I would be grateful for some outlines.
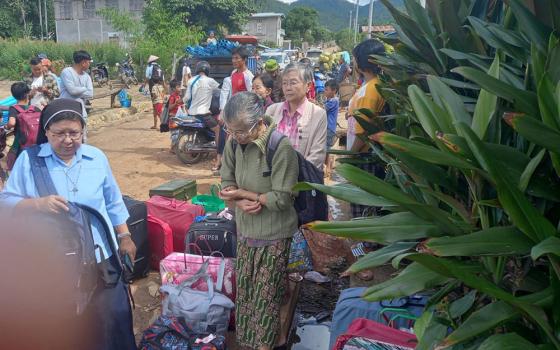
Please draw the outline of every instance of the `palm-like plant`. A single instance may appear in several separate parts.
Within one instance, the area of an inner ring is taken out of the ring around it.
[[[427,290],[435,290],[426,313],[416,322],[415,332],[420,341],[417,349],[450,348],[473,349],[538,348],[560,349],[560,238],[558,232],[560,213],[560,67],[560,43],[552,28],[540,21],[518,0],[510,0],[503,20],[496,24],[474,17],[464,16],[464,22],[448,19],[452,24],[441,24],[447,14],[444,0],[437,9],[425,10],[410,0],[406,2],[409,15],[392,11],[399,26],[399,44],[407,46],[407,59],[398,50],[395,56],[383,58],[386,66],[400,60],[399,66],[415,67],[405,75],[401,72],[389,83],[416,82],[406,88],[406,94],[393,93],[394,102],[410,106],[408,112],[395,116],[406,126],[392,133],[369,128],[372,132],[369,138],[375,154],[386,164],[389,171],[386,179],[382,180],[349,164],[341,164],[336,171],[351,183],[328,187],[301,183],[299,189],[316,188],[338,198],[359,204],[383,207],[385,215],[346,222],[316,222],[308,225],[311,229],[330,234],[381,243],[384,247],[363,257],[348,270],[353,273],[391,262],[396,267],[405,266],[392,280],[369,287],[363,298],[373,301],[410,295]],[[423,59],[432,63],[430,70],[411,59],[415,47]],[[466,50],[460,51],[459,38],[470,38]],[[452,3],[470,4],[482,2],[464,0]],[[451,61],[467,64],[453,69]],[[446,31],[435,30],[434,21]],[[429,57],[426,47],[435,48]],[[421,30],[411,38],[413,30]],[[417,48],[427,43],[422,51]]]

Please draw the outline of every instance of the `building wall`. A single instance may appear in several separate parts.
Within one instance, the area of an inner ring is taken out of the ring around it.
[[[267,17],[263,18],[250,18],[243,28],[246,33],[250,35],[256,36],[259,42],[269,41],[274,43],[280,47],[283,45],[283,41],[281,25],[281,17]]]
[[[122,33],[116,32],[112,29],[110,25],[96,14],[96,10],[108,7],[113,7],[137,17],[141,16],[145,4],[145,0],[55,0],[54,5],[56,25],[57,41],[62,42],[100,42],[115,41],[126,46],[125,38]]]

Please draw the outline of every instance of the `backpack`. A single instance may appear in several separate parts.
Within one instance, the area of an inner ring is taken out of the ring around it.
[[[36,144],[39,131],[40,127],[40,119],[41,111],[36,109],[34,106],[30,106],[26,111],[21,105],[14,105],[13,108],[18,112],[17,121],[19,133],[21,137],[20,142],[20,146],[22,150],[30,147]]]
[[[152,66],[151,80],[154,81],[163,80],[163,71],[160,65],[156,63],[153,63]]]
[[[236,252],[237,238],[236,221],[211,215],[204,218],[202,221],[196,222],[191,225],[187,234],[185,244],[187,253],[196,254],[191,245],[193,243],[197,245],[204,256],[208,256],[215,252],[220,252],[226,258],[236,258]],[[198,241],[204,241],[204,243],[200,242]]]
[[[326,194],[316,190],[308,190],[306,191],[299,191],[294,202],[294,206],[298,215],[298,223],[300,226],[316,220],[325,221],[328,219],[328,204]],[[324,173],[316,167],[310,162],[305,159],[302,154],[296,151],[298,162],[298,182],[307,182],[311,183],[324,184]],[[272,169],[273,159],[280,142],[286,136],[275,129],[271,134],[268,141],[266,159],[269,169]],[[235,153],[237,144],[233,139],[232,143],[233,149]]]
[[[180,350],[209,350],[213,349],[218,350],[225,350],[226,346],[225,336],[216,335],[215,338],[208,343],[196,343],[197,338],[204,338],[206,334],[196,334],[186,325],[184,319],[171,316],[160,316],[152,325],[143,332],[143,337],[139,344],[139,350],[169,350],[173,349]]]
[[[68,262],[67,279],[73,288],[68,301],[68,308],[77,315],[81,315],[86,310],[97,287],[98,277],[102,277],[106,285],[116,285],[120,275],[110,277],[106,264],[97,264],[95,249],[100,247],[94,243],[91,224],[95,219],[102,224],[103,228],[101,234],[105,233],[113,254],[118,258],[117,250],[112,243],[109,227],[101,214],[94,209],[74,202],[68,202],[69,211],[66,213],[46,215],[40,217],[45,220],[45,226],[51,228],[56,249],[53,253],[63,256]],[[38,145],[25,150],[29,156],[32,174],[38,193],[41,197],[58,194],[48,171],[44,158],[38,156],[40,149]]]
[[[221,89],[217,88],[215,89],[214,89],[212,93],[212,97],[210,107],[210,113],[215,116],[215,115],[219,115],[221,111],[220,108],[220,101]]]

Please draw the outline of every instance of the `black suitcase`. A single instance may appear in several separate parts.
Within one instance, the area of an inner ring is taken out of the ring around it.
[[[236,224],[234,220],[230,220],[223,218],[219,218],[215,216],[208,216],[201,222],[193,223],[190,227],[185,240],[186,252],[190,254],[201,254],[189,244],[195,243],[201,250],[203,255],[207,256],[214,252],[221,252],[225,258],[236,258],[236,246],[237,242],[236,229]]]
[[[149,266],[150,260],[150,250],[148,237],[147,220],[147,208],[145,202],[139,201],[127,196],[123,196],[123,199],[130,215],[127,224],[137,249],[136,260],[132,273],[125,269],[124,276],[127,281],[131,281],[137,279],[147,276],[150,268]]]

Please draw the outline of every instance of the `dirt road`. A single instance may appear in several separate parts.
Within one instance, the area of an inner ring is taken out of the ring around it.
[[[88,142],[104,151],[109,159],[115,176],[122,192],[135,198],[143,200],[147,199],[149,189],[170,180],[179,178],[196,179],[199,185],[199,192],[206,192],[209,184],[219,182],[219,177],[213,177],[210,169],[212,165],[211,161],[207,161],[191,166],[186,166],[178,160],[177,156],[169,152],[170,139],[168,133],[161,133],[150,128],[153,123],[151,112],[139,111],[139,120],[120,122],[89,132]]]

